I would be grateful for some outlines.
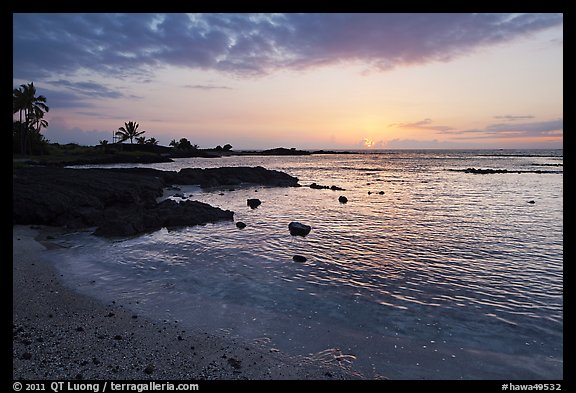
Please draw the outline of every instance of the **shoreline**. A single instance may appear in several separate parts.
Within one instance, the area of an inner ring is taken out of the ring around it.
[[[56,270],[41,255],[50,245],[50,235],[59,228],[17,225],[13,230],[13,379],[62,379],[175,380],[280,380],[284,379],[317,380],[362,379],[359,375],[341,367],[288,356],[248,342],[207,332],[194,332],[183,330],[178,324],[151,320],[136,314],[116,303],[105,304],[74,291],[63,285]]]

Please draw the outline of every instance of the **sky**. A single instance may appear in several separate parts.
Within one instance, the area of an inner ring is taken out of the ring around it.
[[[51,109],[45,116],[50,126],[42,132],[51,142],[93,145],[104,139],[111,142],[114,131],[129,121],[136,121],[146,137],[154,137],[162,144],[184,137],[203,148],[230,143],[236,150],[293,147],[301,149],[563,148],[563,14],[393,14],[389,13],[269,14],[13,14],[13,86],[33,82]]]

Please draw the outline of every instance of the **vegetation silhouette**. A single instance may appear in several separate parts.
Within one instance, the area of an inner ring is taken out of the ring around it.
[[[135,122],[130,121],[126,122],[124,126],[119,128],[116,134],[120,139],[120,143],[125,141],[129,139],[131,144],[133,144],[133,139],[138,137],[147,132],[143,130],[141,131],[137,131],[139,124]]]
[[[174,139],[170,142],[169,146],[171,146],[177,149],[184,150],[196,150],[200,147],[196,144],[192,145],[191,142],[186,138],[181,138],[178,142]]]
[[[42,95],[36,96],[36,88],[33,82],[27,84],[23,84],[18,88],[13,90],[13,114],[19,113],[19,121],[13,123],[13,139],[15,144],[19,144],[19,150],[21,154],[33,153],[33,142],[40,147],[47,142],[40,133],[41,129],[48,127],[48,122],[43,118],[45,113],[49,112],[49,108],[46,104],[47,98]]]

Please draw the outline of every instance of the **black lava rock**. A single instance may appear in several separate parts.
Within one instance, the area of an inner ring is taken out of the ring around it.
[[[288,227],[291,235],[294,236],[304,236],[308,235],[312,228],[310,226],[297,222],[291,222]]]
[[[247,200],[247,204],[250,208],[254,209],[258,207],[261,203],[262,202],[258,199],[254,198],[255,199],[249,199]]]

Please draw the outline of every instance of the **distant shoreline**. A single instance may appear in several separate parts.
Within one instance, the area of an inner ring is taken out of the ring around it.
[[[106,152],[98,146],[86,147],[78,147],[79,152],[66,150],[65,145],[61,148],[63,154],[34,156],[13,156],[13,166],[41,165],[46,166],[64,166],[122,164],[126,163],[145,164],[172,162],[176,159],[185,158],[206,158],[215,159],[234,156],[302,156],[325,155],[376,154],[387,154],[445,152],[478,152],[479,155],[489,157],[558,157],[545,152],[563,152],[563,149],[358,149],[336,150],[306,150],[280,147],[276,148],[259,150],[255,149],[231,150],[203,149],[180,150],[162,146],[134,145],[126,144],[122,147],[110,146]]]

